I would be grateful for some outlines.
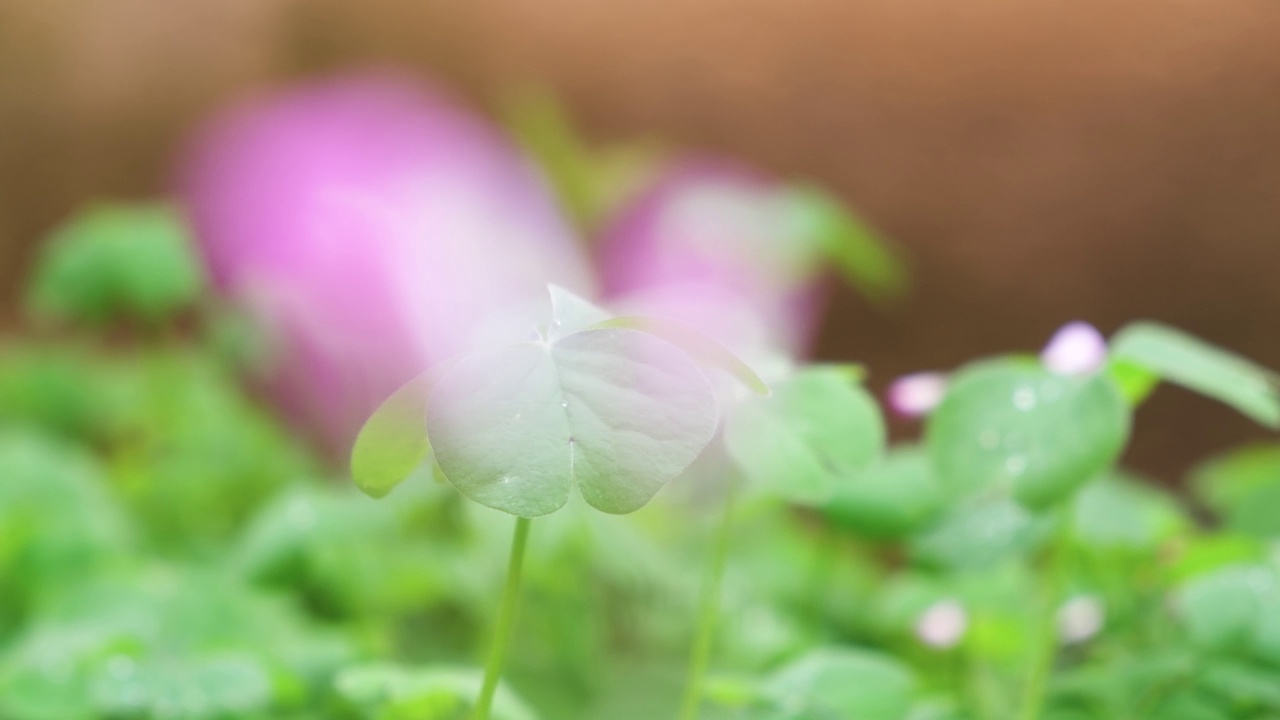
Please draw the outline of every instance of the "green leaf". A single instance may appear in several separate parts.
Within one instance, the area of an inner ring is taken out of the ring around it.
[[[809,720],[819,718],[856,718],[860,720],[903,720],[916,700],[917,680],[909,669],[890,656],[849,648],[820,648],[811,652],[777,672],[765,685],[765,692],[782,713],[777,717],[787,720]]]
[[[1274,373],[1242,357],[1207,343],[1179,330],[1161,324],[1144,322],[1130,325],[1121,330],[1111,341],[1112,356],[1145,368],[1162,379],[1210,397],[1226,404],[1267,427],[1280,428],[1280,381]]]
[[[1218,650],[1242,650],[1250,644],[1259,624],[1263,603],[1263,595],[1274,595],[1277,578],[1274,570],[1260,565],[1238,565],[1224,568],[1191,580],[1177,595],[1178,613],[1196,646]]]
[[[822,510],[828,517],[858,533],[870,538],[902,538],[914,533],[937,516],[947,499],[936,479],[929,457],[921,447],[907,446],[892,449],[888,455],[865,471],[838,484],[835,494]]]
[[[509,97],[503,108],[507,126],[524,148],[539,164],[569,216],[581,227],[589,229],[598,225],[648,177],[661,154],[660,149],[647,142],[595,148],[587,144],[573,125],[572,119],[553,95],[544,88],[530,87],[521,89]]]
[[[670,480],[684,470],[713,438],[718,418],[717,404],[708,380],[683,351],[668,342],[637,330],[595,329],[577,333],[552,342],[529,342],[462,358],[441,379],[427,408],[427,426],[438,467],[462,494],[479,503],[521,517],[534,517],[554,512],[566,503],[575,484],[591,506],[608,513],[629,513],[643,506]]]
[[[372,720],[385,718],[423,720],[466,720],[470,715],[484,677],[480,671],[467,668],[441,667],[413,668],[389,664],[371,664],[352,667],[342,671],[333,683],[340,697],[363,712],[362,716]],[[536,720],[536,716],[506,685],[498,687],[490,717],[494,720]]]
[[[384,401],[362,427],[355,441],[351,456],[351,472],[356,485],[369,496],[376,498],[384,497],[408,477],[428,458],[431,449],[426,426],[426,411],[428,398],[442,370],[432,369],[411,380]]]
[[[1124,548],[1135,550],[1150,550],[1190,525],[1190,520],[1183,513],[1175,500],[1156,489],[1141,482],[1116,476],[1112,476],[1088,485],[1074,498],[1072,510],[1072,532],[1076,541],[1086,546],[1105,549]]]
[[[1013,500],[997,495],[987,495],[964,500],[950,507],[937,522],[913,539],[910,545],[910,554],[923,564],[941,568],[971,570],[993,566],[1013,556],[1027,553],[1047,538],[1052,528],[1051,520],[1037,515]]]
[[[815,187],[800,187],[793,191],[789,199],[791,209],[803,235],[811,238],[848,281],[871,299],[880,302],[893,300],[905,294],[908,283],[907,273],[902,263],[878,233],[827,193]]]
[[[1243,449],[1205,464],[1193,473],[1191,483],[1196,495],[1233,531],[1256,537],[1268,538],[1280,535],[1280,471],[1280,445],[1262,445]]]
[[[125,314],[149,322],[159,321],[193,302],[203,289],[203,273],[192,249],[184,223],[174,209],[163,205],[113,206],[105,205],[90,208],[55,230],[39,262],[28,298],[28,309],[39,318],[97,323]]]
[[[702,365],[719,369],[738,379],[743,385],[759,395],[769,395],[770,388],[751,367],[718,342],[696,329],[682,323],[665,319],[641,316],[628,316],[609,319],[595,324],[595,328],[617,328],[641,331],[663,339],[681,348]]]
[[[1011,494],[1030,508],[1043,508],[1061,500],[1114,463],[1127,440],[1130,426],[1130,408],[1106,374],[1078,377],[1056,375],[1033,363],[1001,359],[974,365],[954,375],[941,406],[930,416],[926,431],[928,447],[938,476],[946,484],[964,493],[991,487]]]
[[[1160,382],[1160,377],[1146,368],[1131,361],[1112,357],[1108,362],[1107,371],[1117,386],[1121,393],[1131,405],[1135,407],[1139,405],[1153,392]]]
[[[814,367],[797,373],[781,383],[771,396],[750,398],[739,404],[729,416],[725,430],[725,444],[730,455],[748,477],[791,501],[808,504],[822,504],[829,500],[839,484],[852,482],[855,475],[870,466],[882,453],[885,440],[885,428],[877,404],[849,373],[840,368]]]

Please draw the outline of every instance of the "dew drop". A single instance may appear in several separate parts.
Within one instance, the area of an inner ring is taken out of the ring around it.
[[[567,401],[562,401],[559,405],[563,408],[567,408],[569,407],[569,403]]]
[[[1026,470],[1027,464],[1026,458],[1020,455],[1009,456],[1005,463],[1005,468],[1009,475],[1016,477],[1020,475]]]
[[[1026,412],[1030,411],[1035,408],[1037,401],[1036,395],[1033,389],[1029,387],[1021,387],[1014,392],[1013,397],[1013,401],[1014,407],[1021,411]]]

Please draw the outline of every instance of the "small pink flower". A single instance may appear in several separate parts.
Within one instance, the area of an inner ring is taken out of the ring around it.
[[[1105,610],[1100,600],[1094,596],[1076,596],[1062,605],[1058,612],[1057,621],[1059,635],[1065,643],[1072,644],[1084,642],[1094,637],[1103,627],[1105,620]]]
[[[961,641],[968,628],[968,614],[960,603],[951,598],[934,603],[921,614],[915,628],[917,637],[923,642],[931,647],[942,650],[954,647]]]
[[[1041,353],[1041,358],[1046,368],[1055,373],[1063,375],[1083,375],[1092,373],[1100,369],[1106,361],[1108,350],[1106,340],[1096,328],[1086,322],[1076,321],[1063,326],[1054,335]]]
[[[947,385],[946,375],[936,372],[921,372],[900,377],[891,384],[886,393],[887,403],[894,412],[903,417],[910,418],[918,418],[929,414],[940,404],[946,393]]]

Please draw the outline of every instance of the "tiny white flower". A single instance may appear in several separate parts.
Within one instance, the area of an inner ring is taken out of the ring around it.
[[[940,404],[946,392],[946,378],[943,374],[935,372],[921,372],[903,376],[894,381],[889,387],[886,393],[887,403],[893,411],[902,416],[912,418],[924,417]]]
[[[1072,598],[1062,605],[1057,613],[1057,622],[1059,635],[1065,643],[1075,644],[1087,641],[1096,635],[1103,627],[1105,620],[1105,609],[1100,600],[1093,596],[1084,595]]]
[[[1041,360],[1049,371],[1063,375],[1082,375],[1094,372],[1101,368],[1106,360],[1108,350],[1106,340],[1096,328],[1085,322],[1077,321],[1065,325],[1056,332],[1045,347],[1041,354]]]
[[[968,614],[960,603],[950,598],[935,603],[925,610],[918,619],[915,628],[916,635],[924,643],[937,649],[948,649],[954,647],[963,638],[968,626]]]

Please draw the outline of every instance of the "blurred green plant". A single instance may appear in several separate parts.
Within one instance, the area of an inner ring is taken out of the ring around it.
[[[31,316],[40,320],[101,324],[113,319],[127,318],[146,325],[154,325],[193,304],[204,287],[204,275],[177,210],[167,205],[103,205],[91,206],[54,231],[35,270],[27,301]]]
[[[77,331],[119,323],[163,327],[201,299],[199,277],[181,271],[182,233],[167,210],[96,210],[59,232],[32,289],[32,314],[63,321],[66,332],[0,346],[0,718],[7,720],[512,720],[702,718],[713,720],[1119,720],[1127,718],[1262,720],[1280,715],[1280,521],[1280,443],[1255,444],[1196,467],[1186,496],[1118,468],[1136,405],[1167,381],[1224,402],[1268,427],[1280,422],[1280,398],[1272,372],[1172,328],[1144,322],[1120,330],[1094,363],[1073,368],[1021,355],[982,360],[951,373],[920,438],[886,448],[885,420],[855,367],[739,358],[699,333],[669,320],[621,317],[557,289],[533,340],[444,364],[408,384],[372,416],[351,457],[358,493],[309,452],[255,398],[202,327],[131,338]],[[162,246],[159,263],[139,271],[135,255]],[[517,596],[525,611],[515,633]]]

